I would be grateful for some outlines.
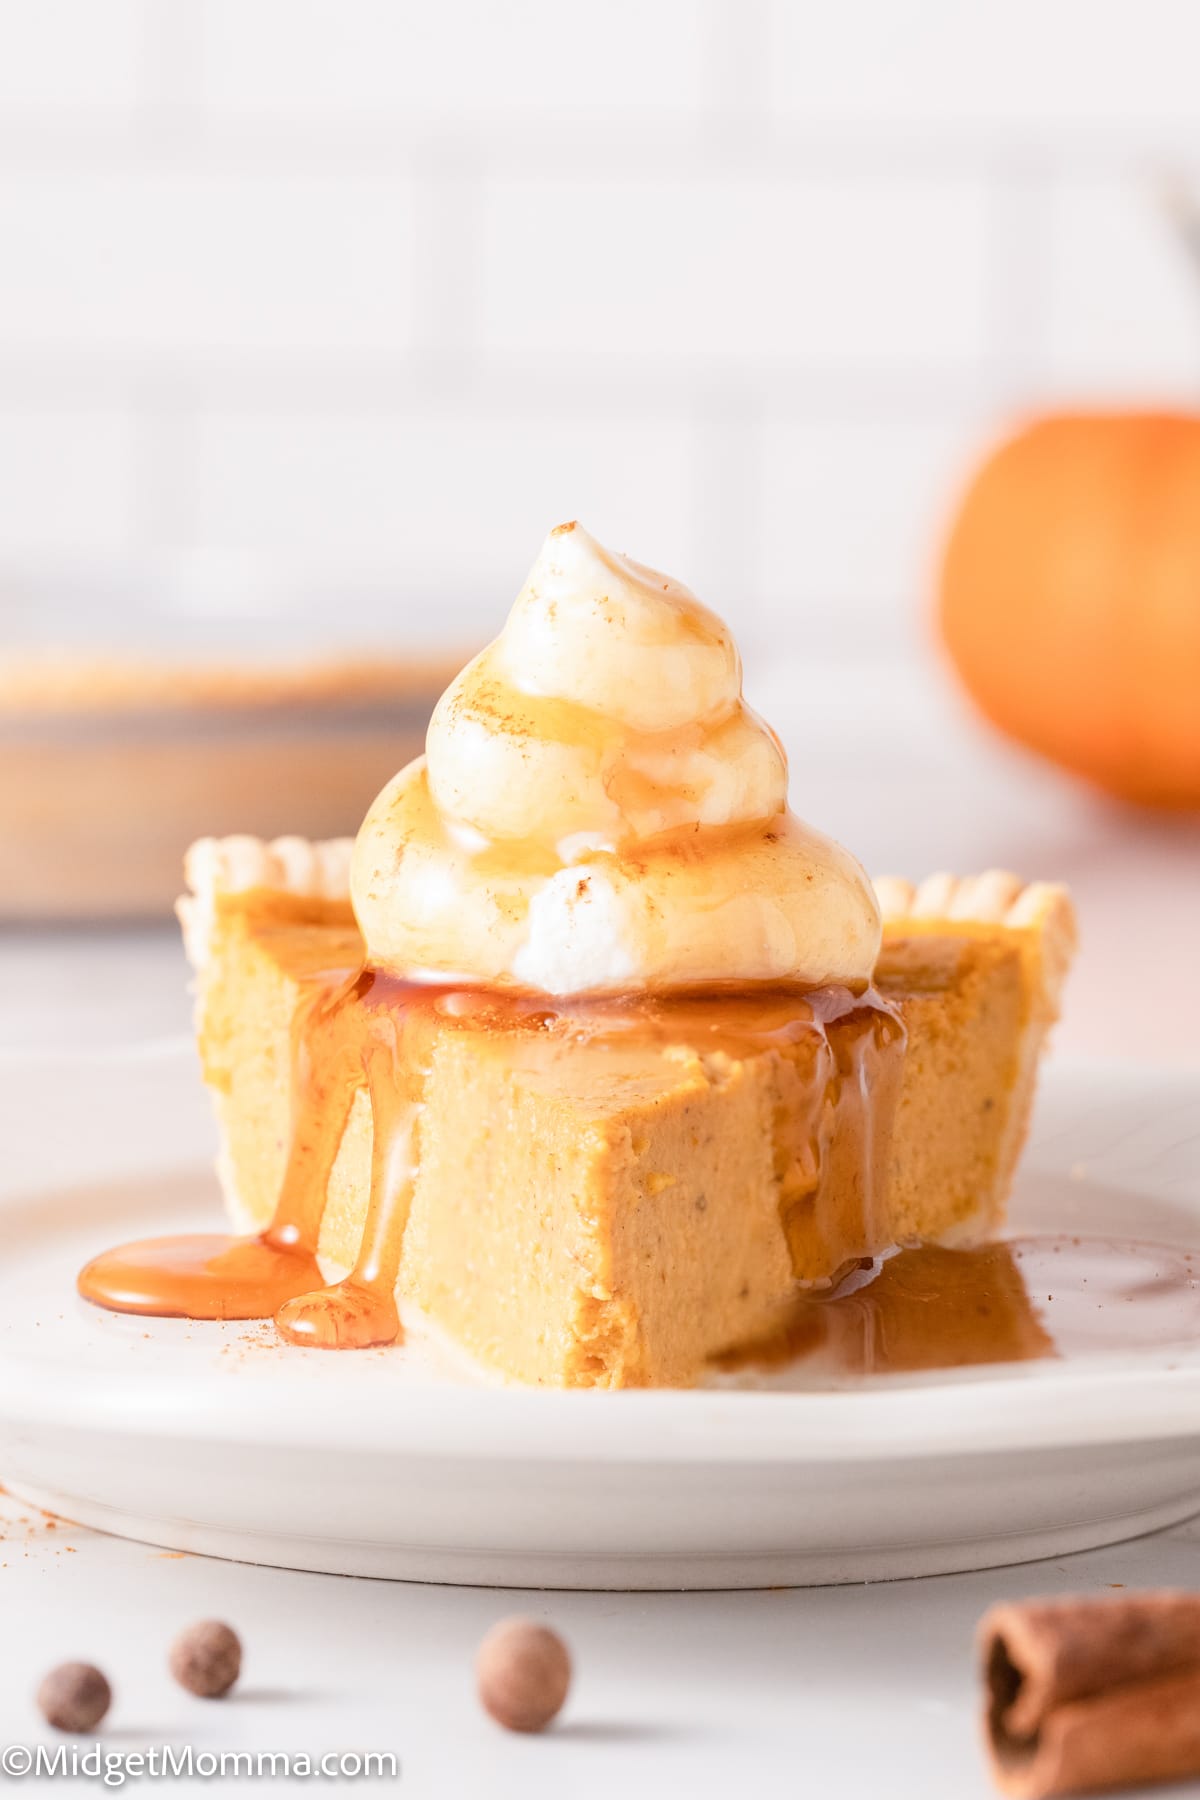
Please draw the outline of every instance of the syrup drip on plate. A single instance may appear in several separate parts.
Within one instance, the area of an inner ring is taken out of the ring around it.
[[[76,1283],[81,1296],[109,1310],[146,1315],[194,1319],[243,1320],[269,1317],[286,1301],[304,1294],[323,1280],[315,1256],[297,1244],[288,1244],[268,1231],[252,1238],[205,1233],[146,1239],[105,1252],[86,1265]]]
[[[802,1297],[772,1335],[756,1343],[737,1346],[713,1361],[718,1373],[753,1372],[756,1385],[803,1388],[854,1377],[906,1374],[1049,1359],[1075,1361],[1104,1355],[1185,1347],[1200,1341],[1200,1266],[1192,1250],[1126,1240],[1049,1235],[1020,1237],[965,1250],[926,1246],[903,1250],[851,1275],[833,1292]]]

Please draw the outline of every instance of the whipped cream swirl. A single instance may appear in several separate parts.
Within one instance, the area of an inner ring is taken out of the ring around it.
[[[863,984],[871,977],[881,938],[878,908],[867,876],[851,855],[787,811],[787,760],[777,737],[742,701],[740,657],[727,627],[678,582],[605,550],[576,523],[552,531],[498,638],[466,667],[442,696],[429,727],[426,755],[400,772],[375,801],[358,835],[351,868],[354,904],[372,963],[407,977],[533,989],[554,995],[737,981]]]

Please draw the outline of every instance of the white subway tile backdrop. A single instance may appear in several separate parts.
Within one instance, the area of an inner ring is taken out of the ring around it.
[[[30,0],[15,4],[8,0],[0,10],[0,105],[6,122],[35,129],[69,113],[73,119],[130,116],[141,103],[145,20],[142,0]]]
[[[63,576],[100,623],[121,569],[162,576],[162,604],[237,619],[230,593],[296,606],[353,588],[360,634],[468,642],[492,628],[549,524],[576,512],[602,537],[684,576],[734,620],[751,653],[784,640],[836,656],[896,657],[915,647],[939,526],[973,451],[1009,418],[1038,403],[1191,400],[1200,392],[1200,272],[1190,269],[1160,202],[1165,180],[1200,180],[1200,6],[1185,0],[838,0],[606,0],[440,0],[0,0],[0,633],[8,597]],[[104,604],[87,596],[95,572],[106,575]]]
[[[387,0],[200,0],[200,52],[204,98],[217,112],[255,126],[267,121],[326,122],[353,129],[394,131],[417,123],[426,128],[479,128],[549,119],[609,125],[624,112],[633,122],[700,114],[707,105],[710,9],[705,0],[609,0],[601,6],[571,4],[573,0],[524,0],[495,4],[456,0],[422,6]]]

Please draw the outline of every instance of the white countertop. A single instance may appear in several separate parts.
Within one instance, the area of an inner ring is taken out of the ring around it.
[[[0,1636],[0,1740],[9,1745],[62,1744],[39,1720],[30,1694],[44,1670],[65,1659],[93,1660],[107,1671],[116,1695],[101,1741],[105,1749],[128,1754],[166,1744],[200,1751],[392,1752],[401,1768],[396,1790],[424,1800],[530,1800],[684,1793],[721,1800],[755,1786],[853,1800],[968,1800],[991,1793],[980,1745],[973,1635],[979,1615],[994,1600],[1031,1594],[1200,1583],[1200,1521],[1116,1548],[1008,1570],[879,1585],[734,1594],[529,1593],[420,1586],[287,1572],[172,1554],[48,1521],[8,1497],[0,1502],[0,1592],[9,1626]],[[569,1639],[577,1674],[559,1726],[536,1740],[508,1736],[484,1717],[474,1698],[471,1665],[477,1641],[495,1619],[518,1610],[549,1621]],[[182,1625],[214,1615],[234,1624],[246,1646],[242,1683],[227,1702],[201,1702],[176,1687],[164,1667],[167,1645]]]

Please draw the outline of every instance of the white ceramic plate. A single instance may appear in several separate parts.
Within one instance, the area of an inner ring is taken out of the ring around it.
[[[1200,1511],[1200,1344],[1183,1332],[1175,1345],[1083,1361],[859,1382],[847,1391],[533,1392],[473,1383],[426,1346],[339,1356],[281,1348],[262,1327],[145,1320],[104,1314],[75,1299],[74,1273],[91,1252],[127,1237],[219,1224],[215,1185],[202,1169],[210,1135],[190,1052],[177,1045],[112,1059],[8,1061],[0,1072],[12,1122],[0,1211],[0,1478],[18,1494],[90,1525],[175,1548],[324,1571],[503,1585],[668,1588],[839,1582],[967,1569],[1061,1553],[1140,1533]],[[1012,1212],[1021,1231],[1086,1231],[1200,1248],[1200,1083],[1192,1076],[1107,1068],[1050,1067]]]

